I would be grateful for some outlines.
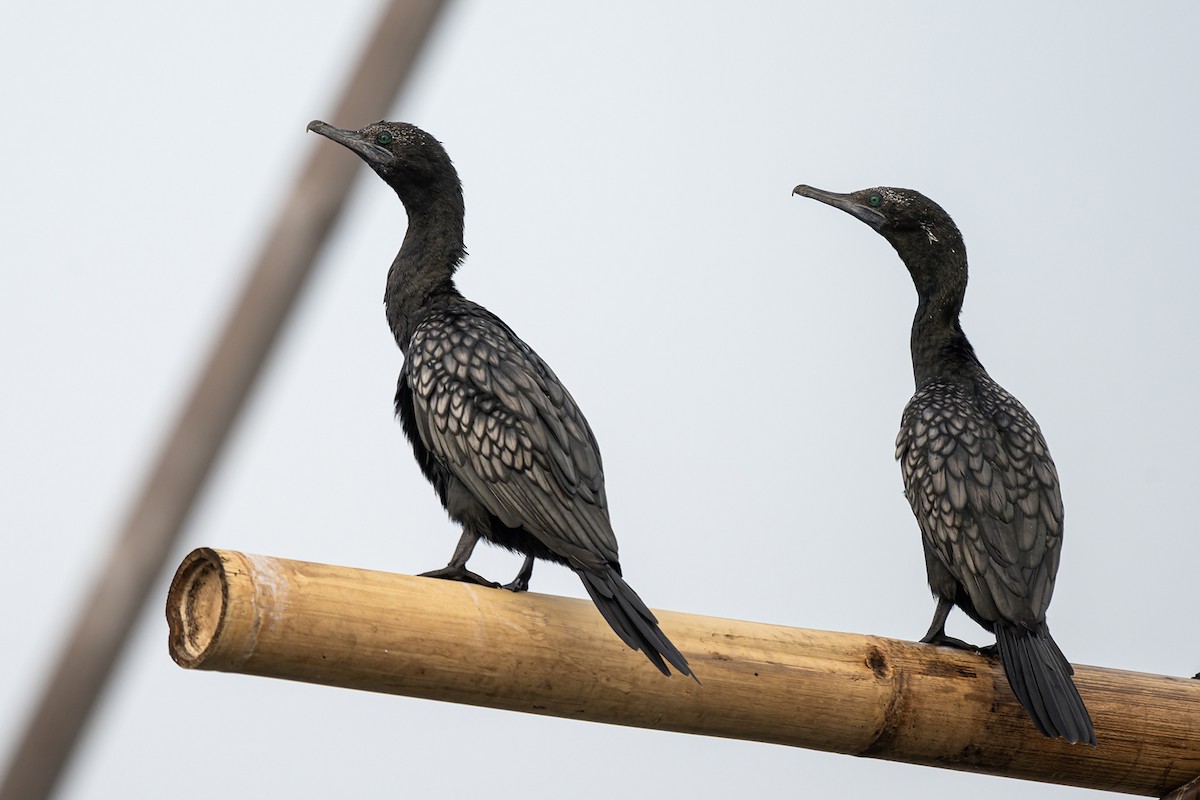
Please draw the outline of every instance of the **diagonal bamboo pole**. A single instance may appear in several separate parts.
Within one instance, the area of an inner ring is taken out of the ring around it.
[[[702,683],[664,678],[618,640],[587,601],[509,592],[441,581],[200,548],[187,557],[177,571],[167,601],[171,656],[183,667],[265,676],[599,722],[767,742],[932,766],[1159,797],[1200,775],[1200,681],[1091,667],[1077,667],[1076,681],[1096,724],[1099,747],[1073,746],[1039,736],[1011,693],[996,661],[976,654],[869,636],[792,628],[658,611],[663,629],[684,652]]]
[[[50,796],[144,602],[159,575],[216,458],[336,218],[358,169],[357,162],[327,148],[315,146],[280,214],[222,332],[114,541],[108,562],[97,570],[96,580],[0,783],[0,800],[37,800]],[[403,84],[444,3],[440,0],[393,0],[386,7],[331,118],[335,123],[356,126],[384,115]]]

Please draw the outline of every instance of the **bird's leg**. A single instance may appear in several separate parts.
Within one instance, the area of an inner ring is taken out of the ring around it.
[[[525,560],[517,576],[509,583],[500,587],[514,592],[519,592],[528,590],[534,563],[534,557],[531,555],[526,555]]]
[[[953,606],[952,602],[939,596],[932,621],[926,633],[919,641],[923,643],[931,644],[935,643],[945,636],[944,628],[950,611]]]
[[[420,577],[426,577],[459,581],[476,584],[493,588],[498,588],[500,584],[488,580],[466,568],[466,565],[480,536],[468,526],[464,525],[462,534],[451,559],[446,567],[420,574]]]
[[[923,643],[945,646],[978,652],[979,648],[964,641],[947,635],[944,630],[948,615],[953,606],[953,602],[942,597],[939,597],[932,621],[926,634],[919,641]]]

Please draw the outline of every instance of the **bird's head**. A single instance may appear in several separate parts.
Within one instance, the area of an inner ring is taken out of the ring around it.
[[[797,185],[792,194],[811,198],[843,210],[869,225],[899,248],[898,242],[914,237],[918,240],[923,238],[928,245],[943,244],[950,246],[961,245],[961,235],[947,213],[934,202],[915,190],[889,187],[876,187],[843,194],[825,191],[805,185]]]
[[[425,131],[409,123],[380,121],[356,130],[343,130],[318,120],[309,123],[308,129],[345,146],[355,153],[406,200],[412,192],[437,186],[447,181],[457,186],[457,175],[447,153],[440,143]]]
[[[888,187],[877,187],[844,194],[829,192],[804,185],[794,187],[793,194],[815,199],[846,212],[869,225],[890,242],[905,264],[922,298],[943,294],[950,299],[945,303],[948,308],[960,305],[967,281],[966,253],[961,233],[949,215],[937,204],[916,190]]]

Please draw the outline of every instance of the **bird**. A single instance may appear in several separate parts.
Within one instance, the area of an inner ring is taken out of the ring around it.
[[[910,273],[919,298],[911,333],[911,351],[916,391],[903,412],[896,447],[907,498],[921,530],[928,581],[938,603],[923,643],[977,649],[944,633],[947,616],[955,605],[996,637],[996,646],[1010,687],[1042,735],[1072,743],[1097,744],[1092,721],[1071,677],[1075,672],[1051,636],[1046,619],[1060,559],[1064,516],[1058,474],[1038,423],[1023,405],[989,376],[964,333],[959,319],[967,284],[967,257],[962,235],[950,216],[933,201],[911,188],[877,187],[842,195],[799,184],[792,192],[840,209],[870,226],[893,246]]]
[[[407,232],[388,273],[384,298],[387,322],[404,357],[395,397],[395,409],[418,464],[451,519],[461,525],[462,534],[447,566],[422,575],[495,587],[499,586],[466,568],[479,539],[526,556],[516,578],[502,587],[517,592],[528,589],[535,558],[562,564],[574,571],[603,617],[625,644],[641,653],[668,678],[668,663],[680,674],[695,678],[687,660],[660,629],[656,617],[623,577],[615,535],[610,521],[601,456],[595,435],[579,407],[550,367],[502,319],[460,294],[452,277],[467,255],[464,243],[465,204],[459,175],[441,142],[410,123],[382,121],[348,131],[315,119],[307,128],[353,151],[397,193],[407,212]]]

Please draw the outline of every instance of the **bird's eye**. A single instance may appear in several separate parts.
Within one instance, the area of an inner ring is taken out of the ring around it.
[[[881,206],[882,198],[880,194],[871,194],[867,200],[868,204],[872,207],[877,207]]]
[[[379,133],[375,140],[382,145],[386,145],[390,144],[393,140],[393,136],[387,132]]]

